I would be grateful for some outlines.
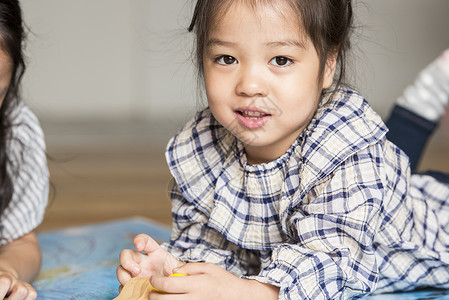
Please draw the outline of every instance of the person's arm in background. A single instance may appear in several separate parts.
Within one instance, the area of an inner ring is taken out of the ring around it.
[[[29,282],[31,282],[38,274],[41,264],[41,252],[36,235],[32,232],[21,237],[7,244],[0,247],[0,299],[4,299],[8,295],[11,299],[14,295],[17,299],[36,299],[36,292]]]

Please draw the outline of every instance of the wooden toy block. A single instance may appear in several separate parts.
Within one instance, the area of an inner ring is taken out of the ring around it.
[[[144,300],[148,299],[148,295],[152,289],[160,293],[166,293],[153,288],[149,282],[149,277],[134,277],[129,280],[124,286],[122,290],[119,295],[112,300]],[[179,273],[174,273],[168,277],[181,276],[187,276]]]
[[[151,286],[148,277],[134,277],[129,280],[124,286],[122,290],[119,295],[112,300],[147,300],[152,287]]]

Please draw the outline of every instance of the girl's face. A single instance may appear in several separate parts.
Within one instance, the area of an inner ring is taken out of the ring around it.
[[[1,106],[7,93],[9,85],[10,85],[12,74],[12,63],[9,55],[2,50],[0,49],[0,108]]]
[[[327,63],[322,84],[318,84],[319,57],[311,41],[301,32],[297,16],[289,6],[281,7],[275,11],[271,5],[260,5],[255,10],[245,6],[244,1],[236,1],[210,33],[204,52],[204,73],[206,92],[210,109],[216,119],[244,143],[248,162],[254,164],[272,161],[285,153],[311,120],[318,106],[322,89],[331,87],[335,68],[335,60],[329,59]]]

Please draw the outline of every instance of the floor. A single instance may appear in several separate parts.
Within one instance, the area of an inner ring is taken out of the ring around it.
[[[50,180],[52,184],[49,203],[44,221],[38,228],[38,232],[81,224],[98,222],[133,216],[143,216],[167,225],[171,223],[170,203],[167,194],[171,177],[165,162],[164,151],[165,146],[174,131],[154,124],[129,123],[117,124],[67,124],[60,126],[44,123],[43,127],[47,137],[47,150],[49,157]]]
[[[164,157],[164,148],[170,137],[176,131],[176,127],[162,126],[158,124],[128,123],[124,124],[104,124],[100,126],[92,124],[66,124],[60,127],[53,124],[43,124],[47,137],[52,190],[45,220],[38,228],[38,232],[81,224],[98,222],[139,215],[150,218],[163,224],[170,225],[171,221],[169,200],[167,194],[171,179]],[[421,169],[435,169],[449,172],[449,126],[444,130],[439,130],[429,144],[420,166]]]
[[[52,191],[46,217],[39,230],[45,230],[85,223],[89,223],[139,215],[170,225],[170,203],[167,196],[168,187],[171,179],[162,154],[158,151],[138,148],[132,149],[93,149],[71,153],[60,151],[55,152],[54,157],[49,163],[51,175]]]

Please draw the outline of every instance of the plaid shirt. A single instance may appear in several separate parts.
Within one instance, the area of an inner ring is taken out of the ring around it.
[[[257,165],[248,165],[242,144],[215,120],[208,109],[200,112],[169,142],[166,153],[168,164],[175,181],[171,192],[173,221],[172,239],[164,247],[183,261],[210,262],[219,265],[233,274],[280,287],[279,299],[339,299],[356,298],[377,291],[407,290],[419,286],[449,287],[449,187],[427,176],[410,176],[407,156],[385,138],[386,128],[380,118],[360,95],[350,89],[341,89],[330,101],[330,94],[325,95],[313,119],[286,153],[274,161]]]

